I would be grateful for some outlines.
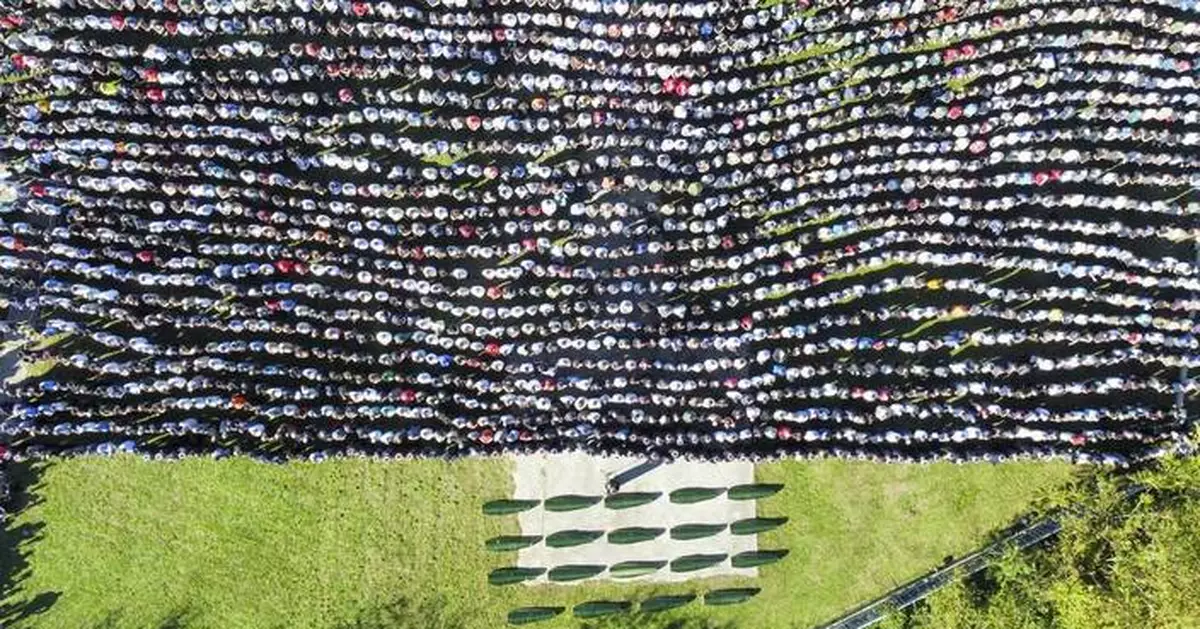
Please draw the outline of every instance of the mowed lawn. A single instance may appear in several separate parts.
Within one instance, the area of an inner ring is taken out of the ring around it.
[[[515,561],[516,553],[488,553],[481,545],[489,536],[518,533],[515,517],[486,517],[479,511],[482,501],[507,496],[512,486],[510,462],[503,460],[386,462],[349,461],[271,466],[246,460],[149,462],[134,458],[89,459],[56,462],[40,470],[34,503],[9,523],[5,547],[20,547],[21,561],[8,552],[5,610],[11,627],[118,628],[221,628],[492,629],[503,626],[506,610],[521,605],[565,605],[592,599],[615,600],[751,583],[764,591],[745,605],[715,609],[693,604],[682,614],[702,614],[744,629],[804,628],[820,623],[983,542],[991,531],[1008,525],[1041,491],[1069,480],[1073,469],[1063,464],[946,465],[918,466],[836,462],[789,462],[758,466],[759,480],[786,483],[786,490],[759,503],[759,514],[789,516],[787,527],[760,536],[759,548],[789,548],[792,554],[780,563],[760,569],[760,578],[670,585],[488,586],[486,572]],[[18,618],[22,601],[54,602],[45,612]],[[535,626],[556,629],[580,626],[567,615]]]

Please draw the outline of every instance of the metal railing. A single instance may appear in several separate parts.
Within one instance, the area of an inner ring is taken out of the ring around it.
[[[822,629],[861,629],[872,626],[884,619],[889,612],[913,605],[954,580],[973,574],[987,567],[989,563],[1010,548],[1024,549],[1051,537],[1061,531],[1061,525],[1056,518],[1045,518],[990,545],[924,576],[918,578],[858,608],[834,622],[824,625]]]

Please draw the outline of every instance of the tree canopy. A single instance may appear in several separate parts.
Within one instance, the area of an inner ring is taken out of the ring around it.
[[[894,614],[881,626],[890,629],[1103,629],[1200,627],[1200,459],[1169,458],[1150,469],[1123,475],[1092,469],[1044,506],[1045,510],[1061,507],[1063,531],[1044,547],[1031,551],[1011,551],[981,573],[947,587],[909,611]]]

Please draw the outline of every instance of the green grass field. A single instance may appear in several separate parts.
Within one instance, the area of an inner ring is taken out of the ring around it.
[[[514,562],[516,554],[484,552],[482,542],[493,535],[518,533],[515,517],[485,517],[479,510],[483,500],[507,496],[512,484],[506,460],[382,462],[353,461],[270,466],[242,460],[153,463],[131,458],[71,460],[46,466],[39,475],[34,502],[10,523],[5,547],[20,547],[21,559],[10,550],[4,568],[9,581],[4,608],[11,627],[96,628],[317,628],[490,629],[503,626],[506,610],[521,605],[567,605],[589,599],[619,599],[710,588],[713,583],[669,585],[488,586],[487,571]],[[692,604],[685,614],[700,614],[746,629],[805,628],[824,621],[983,542],[989,532],[1007,525],[1043,490],[1068,480],[1073,471],[1063,464],[891,466],[843,462],[785,463],[758,466],[760,480],[787,483],[784,492],[759,502],[759,514],[790,516],[789,525],[760,536],[760,548],[789,548],[791,556],[761,570],[758,580],[720,579],[716,585],[754,584],[764,591],[749,604],[717,609]],[[52,601],[46,611],[21,617],[22,603]],[[559,629],[581,625],[567,617],[531,626]]]

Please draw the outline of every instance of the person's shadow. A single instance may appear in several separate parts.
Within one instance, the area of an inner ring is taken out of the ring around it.
[[[0,534],[0,627],[19,626],[22,622],[47,611],[59,598],[60,592],[49,591],[33,594],[23,591],[22,584],[30,575],[29,558],[33,548],[41,538],[44,522],[16,522],[17,513],[40,502],[36,492],[41,472],[41,464],[8,464],[6,471],[9,485],[9,494],[7,502],[1,505],[8,514]]]

